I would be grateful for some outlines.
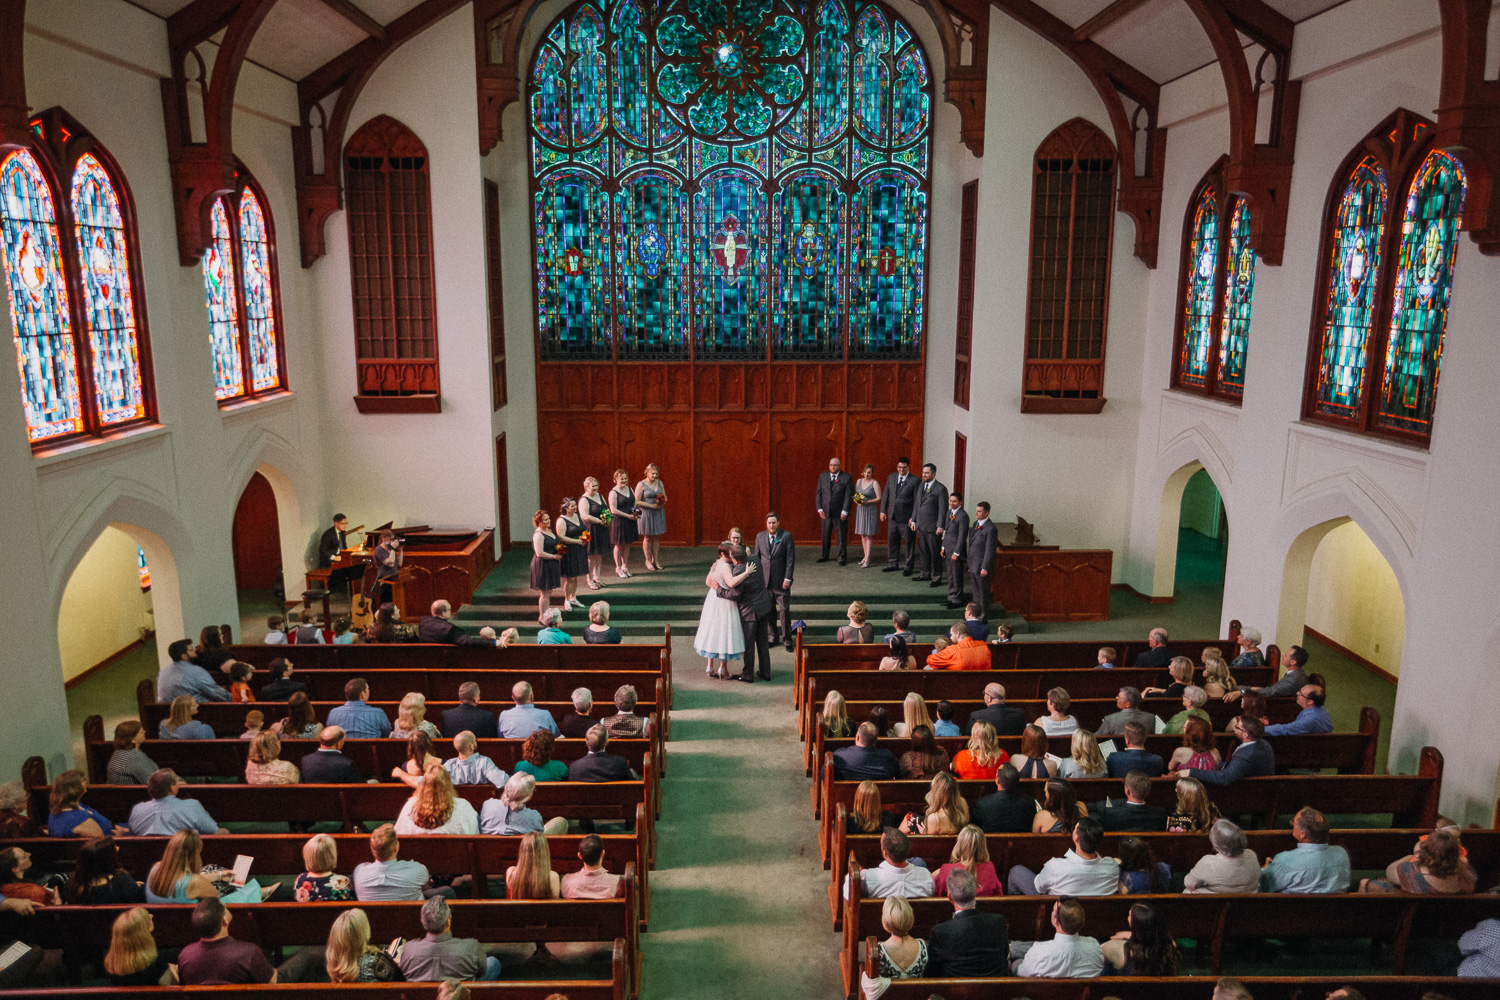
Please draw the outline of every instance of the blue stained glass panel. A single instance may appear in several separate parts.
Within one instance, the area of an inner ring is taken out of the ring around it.
[[[693,255],[698,291],[695,296],[694,325],[698,356],[738,356],[762,354],[765,349],[766,266],[769,219],[760,178],[741,169],[719,170],[703,179],[701,189],[693,196]]]
[[[1214,292],[1219,252],[1219,225],[1216,191],[1211,187],[1205,187],[1199,197],[1195,210],[1185,266],[1188,270],[1183,305],[1183,332],[1177,373],[1180,384],[1201,388],[1207,384],[1210,353],[1213,349],[1212,320],[1214,309]]]
[[[849,120],[848,82],[849,67],[848,16],[840,0],[826,0],[817,11],[818,29],[808,55],[808,76],[812,82],[808,113],[810,124],[810,144],[820,145],[843,133]]]
[[[564,56],[548,42],[540,46],[533,70],[530,119],[537,132],[549,143],[565,147],[569,141],[567,98],[567,82]]]
[[[1230,220],[1225,297],[1218,377],[1218,386],[1221,391],[1233,395],[1243,395],[1249,331],[1253,298],[1256,255],[1249,245],[1251,216],[1250,204],[1243,198],[1236,198]]]
[[[1384,170],[1370,157],[1364,157],[1352,170],[1337,211],[1331,258],[1327,262],[1327,285],[1314,405],[1315,412],[1348,420],[1356,418],[1364,393],[1367,341],[1372,326],[1376,279],[1379,272],[1387,186]]]
[[[210,340],[215,380],[215,397],[220,400],[234,398],[246,394],[238,328],[238,307],[231,231],[222,199],[215,201],[211,214],[211,241],[204,254],[202,265],[210,324]]]
[[[0,162],[0,222],[3,226],[3,254],[29,440],[36,443],[83,430],[83,413],[67,291],[62,275],[58,230],[52,194],[36,160],[26,150],[16,150]]]
[[[925,131],[929,118],[930,99],[927,92],[928,77],[925,60],[921,52],[914,48],[909,48],[898,57],[896,65],[896,85],[894,91],[894,143],[900,145],[914,141]]]
[[[889,171],[869,177],[859,189],[851,223],[858,228],[852,240],[849,347],[850,358],[915,357],[923,330],[923,303],[928,205],[918,179],[903,172]]]
[[[626,140],[641,145],[648,145],[651,120],[651,102],[645,81],[649,74],[649,46],[644,33],[640,30],[641,14],[634,0],[625,0],[614,9],[611,26],[614,37],[610,70],[613,121],[616,131]]]
[[[241,258],[243,269],[243,291],[247,324],[252,386],[256,392],[277,388],[282,383],[277,340],[273,281],[270,262],[270,244],[265,215],[259,200],[251,189],[247,188],[241,194],[239,213]]]
[[[71,201],[86,302],[85,316],[89,327],[92,369],[99,423],[107,425],[138,419],[146,415],[129,256],[121,208],[113,185],[98,158],[84,153],[75,167],[72,183]]]
[[[615,197],[615,250],[619,308],[619,352],[621,357],[684,357],[688,356],[689,262],[687,250],[688,196],[670,176],[648,173],[636,175],[624,182]]]
[[[574,14],[570,28],[569,47],[572,58],[570,85],[573,137],[576,144],[585,145],[592,143],[602,134],[608,123],[608,77],[604,47],[604,21],[598,9],[587,3]]]
[[[607,357],[610,353],[610,300],[609,199],[597,182],[585,174],[570,172],[552,176],[536,193],[534,220],[535,228],[538,321],[543,357]]]
[[[887,140],[891,82],[886,56],[891,47],[889,26],[883,14],[874,6],[867,6],[860,14],[855,28],[854,91],[853,103],[855,129],[864,140],[882,146]]]
[[[777,282],[774,357],[843,357],[839,341],[842,262],[847,205],[837,180],[821,174],[803,174],[786,180],[775,196],[776,231],[774,238]]]

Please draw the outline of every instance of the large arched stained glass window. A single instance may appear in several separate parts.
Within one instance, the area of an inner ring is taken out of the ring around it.
[[[274,297],[274,285],[269,238],[264,211],[258,197],[251,188],[247,187],[242,191],[239,201],[239,235],[244,277],[243,293],[248,337],[250,370],[253,388],[262,391],[279,387],[281,382]]]
[[[1183,301],[1183,333],[1178,364],[1178,378],[1181,384],[1202,387],[1207,386],[1209,363],[1213,339],[1212,332],[1219,239],[1218,192],[1213,186],[1205,186],[1197,200],[1192,222],[1192,237],[1188,245],[1185,261],[1187,286]]]
[[[1350,172],[1339,203],[1326,266],[1326,298],[1314,409],[1319,413],[1346,419],[1355,416],[1364,395],[1366,351],[1375,313],[1376,278],[1380,270],[1387,188],[1384,169],[1371,157],[1362,157]]]
[[[219,401],[243,396],[245,389],[239,332],[239,316],[233,245],[229,223],[223,200],[213,203],[211,214],[211,242],[201,261],[210,320],[210,339],[215,381],[215,395]]]
[[[284,347],[279,330],[279,294],[272,223],[263,198],[244,169],[237,170],[235,193],[215,199],[210,210],[211,241],[201,261],[207,307],[216,399],[223,405],[285,388]]]
[[[909,27],[871,0],[586,0],[569,8],[544,34],[533,60],[528,94],[532,149],[537,324],[542,358],[919,358],[924,331],[931,95],[931,68]]]

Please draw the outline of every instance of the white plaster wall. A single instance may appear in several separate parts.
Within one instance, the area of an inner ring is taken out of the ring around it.
[[[151,609],[151,594],[140,588],[136,541],[120,529],[106,528],[90,548],[66,587],[59,612],[58,635],[64,680],[70,680],[140,639],[143,613]]]
[[[1402,643],[1405,625],[1405,612],[1400,589],[1390,565],[1356,523],[1348,522],[1330,531],[1319,544],[1311,563],[1305,624],[1392,674],[1399,674]]]

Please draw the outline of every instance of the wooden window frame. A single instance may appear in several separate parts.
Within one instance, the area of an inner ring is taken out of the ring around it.
[[[492,410],[497,412],[507,404],[506,355],[503,292],[503,261],[500,234],[499,187],[494,181],[485,178],[483,185],[485,220],[487,296],[490,343]]]
[[[274,217],[264,190],[244,166],[237,162],[232,192],[206,203],[204,213],[210,212],[215,201],[222,203],[229,223],[233,273],[235,278],[236,328],[240,357],[243,392],[215,401],[221,410],[290,391],[285,353],[286,338],[282,310]],[[268,261],[268,274],[271,290],[273,320],[276,331],[276,360],[278,372],[278,385],[267,389],[255,390],[252,374],[248,316],[246,311],[243,244],[239,210],[239,204],[245,190],[251,191],[259,203],[266,226]]]
[[[978,180],[971,180],[963,185],[961,199],[957,309],[955,355],[954,404],[966,410],[970,407],[970,394],[977,234]]]
[[[956,431],[955,436],[953,484],[953,490],[961,495],[966,493],[965,487],[967,468],[967,436],[961,432]]]
[[[1231,224],[1240,197],[1227,191],[1223,172],[1230,158],[1222,156],[1208,170],[1193,191],[1184,214],[1178,287],[1175,302],[1176,313],[1169,387],[1185,392],[1217,399],[1238,406],[1243,404],[1243,393],[1225,391],[1219,381],[1220,360],[1224,333],[1225,303],[1232,239]],[[1217,224],[1215,267],[1211,297],[1212,305],[1208,367],[1203,388],[1182,382],[1181,362],[1182,352],[1187,333],[1185,306],[1195,262],[1189,259],[1195,231],[1194,222],[1198,205],[1206,191],[1212,192]]]

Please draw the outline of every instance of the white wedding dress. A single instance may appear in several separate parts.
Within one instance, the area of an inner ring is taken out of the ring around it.
[[[706,659],[739,660],[744,652],[744,636],[736,602],[718,596],[714,588],[710,587],[706,595],[693,645],[698,655]],[[720,559],[709,572],[715,586],[728,586],[731,575],[729,564]]]

